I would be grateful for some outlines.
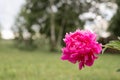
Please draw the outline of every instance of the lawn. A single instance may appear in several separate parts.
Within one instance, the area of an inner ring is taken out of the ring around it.
[[[7,44],[3,42],[1,43],[0,44],[0,80],[120,80],[120,72],[116,72],[118,71],[116,70],[120,68],[120,54],[107,54],[99,55],[101,56],[97,59],[92,67],[85,67],[83,70],[79,70],[77,64],[72,64],[69,62],[65,61],[61,61],[60,58],[61,54],[57,52],[56,53],[52,53],[47,51],[42,51],[38,50],[34,51],[21,51],[12,47],[11,45],[5,45]]]

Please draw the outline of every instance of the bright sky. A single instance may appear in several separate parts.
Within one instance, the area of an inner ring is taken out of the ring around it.
[[[19,12],[21,7],[25,2],[25,0],[0,0],[0,23],[2,27],[3,31],[2,29],[2,37],[5,39],[12,38],[13,36],[13,35],[10,30],[12,25],[14,24],[15,16],[17,16],[18,12]]]

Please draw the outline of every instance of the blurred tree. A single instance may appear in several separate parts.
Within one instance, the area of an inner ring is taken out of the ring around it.
[[[40,25],[36,27],[40,27],[42,22],[45,21],[41,18],[44,18],[44,14],[47,12],[45,12],[48,2],[49,1],[43,0],[26,0],[26,4],[24,5],[23,6],[21,10],[21,11],[16,19],[16,21],[15,26],[17,27],[13,27],[13,31],[15,32],[17,42],[18,42],[20,46],[22,42],[22,45],[25,45],[25,47],[32,47],[34,46],[34,42],[33,37],[35,34],[36,30],[34,29],[34,25],[38,24]]]
[[[114,35],[119,36],[120,36],[120,26],[119,28],[120,22],[120,0],[116,0],[116,4],[118,5],[118,8],[116,13],[112,19],[110,23],[110,25],[109,29]]]
[[[55,31],[55,36],[54,40],[55,38],[54,45],[55,43],[55,48],[59,48],[61,46],[62,40],[66,32],[69,32],[74,30],[78,27],[83,27],[83,22],[79,19],[79,15],[84,12],[88,10],[90,6],[90,3],[79,1],[81,0],[72,1],[74,0],[57,0],[59,1],[54,1],[54,4],[50,7],[53,9],[54,19],[54,23],[55,29],[54,27]],[[50,31],[49,24],[49,23],[45,25],[47,26],[42,27],[40,31],[41,33],[45,33],[49,38],[50,36]],[[87,9],[83,9],[83,7],[85,8]],[[52,45],[51,48],[53,48]]]
[[[23,28],[24,24],[23,22],[25,21],[22,21],[22,19],[20,15],[19,14],[15,21],[15,23],[13,27],[10,29],[13,31],[15,38],[16,42],[15,40],[16,44],[17,47],[21,46],[21,44],[25,42],[24,38],[23,37],[23,33],[24,29],[23,31],[24,26]],[[26,47],[28,46],[24,46],[22,47]]]
[[[87,12],[91,6],[92,2],[91,2],[87,0],[26,0],[26,4],[22,7],[21,11],[18,17],[18,20],[16,20],[16,23],[18,27],[19,37],[18,37],[20,41],[24,41],[24,37],[23,33],[26,32],[29,34],[29,38],[27,38],[27,42],[30,47],[32,45],[34,40],[33,41],[33,37],[35,34],[36,30],[33,29],[34,25],[39,25],[37,26],[39,30],[39,31],[41,34],[45,34],[50,40],[50,45],[51,51],[55,51],[56,49],[57,48],[61,46],[62,40],[66,32],[69,32],[74,30],[79,27],[80,28],[82,28],[84,23],[85,22],[81,21],[79,17],[81,13]],[[97,0],[99,1],[101,0]]]

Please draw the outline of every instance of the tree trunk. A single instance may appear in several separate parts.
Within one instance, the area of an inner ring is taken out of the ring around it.
[[[52,7],[54,4],[54,0],[49,0],[50,2],[50,7],[51,11],[50,16],[50,36],[51,34],[50,39],[50,49],[51,51],[55,51],[56,49],[56,44],[55,31],[55,27],[54,23],[55,25],[54,21],[55,17],[54,13],[52,9]]]
[[[57,48],[60,48],[62,40],[63,34],[63,32],[65,24],[64,20],[62,20],[62,22],[59,33],[57,41]]]

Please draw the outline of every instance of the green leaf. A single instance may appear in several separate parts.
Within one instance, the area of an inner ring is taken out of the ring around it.
[[[104,49],[103,47],[102,54],[103,54],[107,48],[106,46]]]
[[[104,45],[104,47],[102,53],[104,53],[104,51],[108,48],[119,50],[120,50],[120,41],[116,40],[112,41],[111,40],[108,44]]]

